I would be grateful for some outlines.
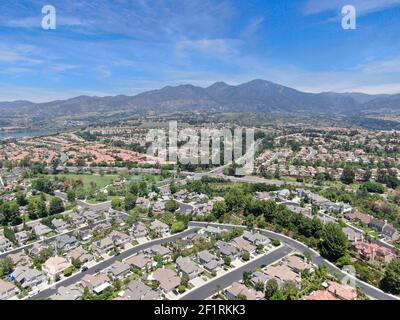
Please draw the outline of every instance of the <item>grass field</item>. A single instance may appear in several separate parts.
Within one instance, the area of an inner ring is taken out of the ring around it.
[[[75,174],[65,174],[61,175],[57,175],[58,178],[62,178],[78,180],[82,180],[83,184],[85,188],[89,188],[91,184],[91,183],[95,183],[98,188],[102,188],[110,184],[114,181],[118,179],[120,177],[117,175],[102,175],[104,176],[92,174],[94,175],[86,174],[79,175]]]

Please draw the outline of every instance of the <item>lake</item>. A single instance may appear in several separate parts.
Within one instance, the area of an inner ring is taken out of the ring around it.
[[[56,133],[56,132],[46,129],[26,129],[28,130],[8,131],[0,131],[0,141],[5,139],[10,138],[20,139],[26,137],[32,137],[43,136],[52,134]]]

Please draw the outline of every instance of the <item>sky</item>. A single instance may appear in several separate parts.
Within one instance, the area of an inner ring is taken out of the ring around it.
[[[339,92],[400,93],[400,0],[147,0],[1,0],[0,5],[0,101],[26,100],[41,102],[68,98],[81,95],[100,96],[124,94],[131,95],[169,85],[191,84],[206,87],[220,80],[235,85],[255,79],[264,79],[309,92],[335,91]],[[356,30],[342,29],[342,7],[346,5],[353,5],[356,10]],[[42,8],[51,4],[56,10],[56,30],[42,29]]]

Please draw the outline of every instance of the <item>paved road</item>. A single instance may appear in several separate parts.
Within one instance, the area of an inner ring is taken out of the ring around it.
[[[334,275],[338,274],[343,278],[347,277],[353,279],[355,282],[356,286],[360,287],[363,292],[367,295],[377,300],[398,300],[400,299],[392,295],[386,293],[381,290],[366,283],[350,275],[337,267],[319,255],[317,252],[303,244],[295,240],[280,234],[266,230],[262,229],[257,229],[261,233],[266,236],[273,239],[277,239],[294,249],[300,252],[306,252],[310,254],[312,260],[315,264],[320,266],[322,265],[326,266],[329,270],[330,274]],[[198,222],[189,222],[189,226],[205,227],[208,223]],[[244,228],[246,227],[240,226],[236,226],[221,224],[214,224],[213,222],[212,226],[218,226],[222,228],[230,228],[235,227]]]
[[[148,242],[144,244],[138,245],[128,250],[123,252],[119,255],[103,261],[96,265],[83,272],[79,272],[64,280],[58,283],[54,286],[41,292],[33,297],[27,299],[30,300],[45,299],[56,293],[58,288],[62,286],[66,287],[76,283],[80,281],[85,275],[97,273],[98,271],[109,267],[116,261],[125,259],[141,251],[149,248],[153,246],[175,241],[188,235],[197,232],[200,228],[191,228],[183,232],[173,235],[169,237],[158,239]]]
[[[268,265],[282,258],[292,252],[292,249],[286,245],[283,245],[282,247],[268,254],[268,253],[234,270],[229,272],[221,277],[217,278],[206,283],[202,286],[195,289],[180,298],[179,300],[204,300],[214,294],[217,286],[221,286],[225,288],[229,286],[234,282],[241,280],[243,277],[243,272],[247,271],[248,272],[253,270],[264,265]]]

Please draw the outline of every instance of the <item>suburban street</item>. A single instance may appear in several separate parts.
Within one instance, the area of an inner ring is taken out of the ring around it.
[[[54,286],[43,291],[32,297],[27,299],[28,300],[46,299],[57,292],[57,288],[64,286],[69,286],[80,281],[85,275],[97,273],[98,271],[109,267],[118,260],[122,260],[127,258],[141,251],[149,248],[155,245],[160,245],[168,242],[172,242],[178,239],[182,238],[199,230],[198,228],[191,228],[185,231],[165,238],[158,239],[142,244],[136,246],[117,255],[105,260],[83,272],[79,272],[64,280],[59,282]]]
[[[263,255],[238,268],[235,269],[220,277],[210,281],[199,287],[189,292],[185,295],[181,296],[179,300],[204,300],[214,294],[217,286],[221,286],[225,288],[229,286],[234,282],[241,280],[243,276],[243,272],[247,271],[251,271],[260,266],[267,265],[279,260],[287,255],[293,251],[288,245],[283,245],[283,246],[272,252]]]
[[[295,240],[280,234],[266,230],[262,229],[255,229],[260,232],[260,233],[273,239],[277,239],[284,243],[290,247],[300,252],[309,253],[313,262],[317,265],[325,265],[329,270],[330,274],[334,275],[339,274],[343,278],[347,277],[354,280],[356,285],[361,288],[364,293],[374,299],[381,300],[399,300],[398,298],[392,295],[386,293],[381,290],[366,283],[352,276],[335,266],[331,263],[322,257],[315,251],[311,249],[305,245]],[[237,226],[221,224],[197,222],[189,222],[189,226],[205,227],[207,225],[211,225],[216,227],[227,228],[231,228],[235,227],[240,228],[246,228],[242,226]]]

